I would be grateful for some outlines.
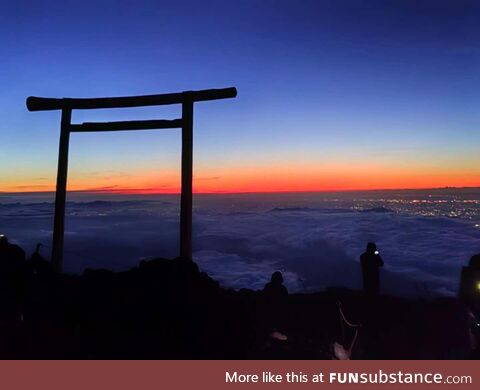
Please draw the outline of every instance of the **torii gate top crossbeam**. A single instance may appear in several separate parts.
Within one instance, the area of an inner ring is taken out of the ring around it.
[[[237,90],[233,87],[221,89],[210,89],[194,91],[186,91],[178,93],[174,93],[151,95],[120,97],[84,98],[54,98],[28,97],[27,102],[27,107],[29,111],[40,111],[70,109],[94,109],[117,108],[180,104],[188,101],[193,102],[233,98],[237,96]]]

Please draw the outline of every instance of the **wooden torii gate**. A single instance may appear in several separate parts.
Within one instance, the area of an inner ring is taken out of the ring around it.
[[[27,97],[26,104],[29,111],[61,110],[61,123],[55,205],[52,254],[52,265],[55,271],[62,272],[63,258],[64,229],[69,142],[70,132],[83,132],[106,131],[182,128],[181,197],[180,224],[180,258],[188,260],[192,260],[192,181],[193,159],[193,102],[233,98],[237,95],[236,88],[213,89],[175,93],[152,95],[121,97],[87,98],[53,98]],[[71,124],[72,109],[92,109],[119,108],[182,104],[182,115],[181,119],[167,120],[119,121],[115,122],[88,122],[80,124]]]

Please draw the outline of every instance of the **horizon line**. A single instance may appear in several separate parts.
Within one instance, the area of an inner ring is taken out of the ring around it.
[[[417,187],[395,188],[378,188],[374,189],[370,188],[366,189],[339,189],[313,190],[289,190],[267,191],[222,191],[200,192],[193,192],[193,194],[202,195],[219,195],[252,194],[272,194],[295,193],[327,193],[350,192],[364,192],[387,191],[402,191],[425,190],[438,190],[455,189],[459,190],[464,189],[480,189],[480,186],[445,186],[441,187]],[[88,193],[92,194],[96,193],[100,194],[121,195],[181,195],[181,191],[171,192],[155,192],[147,188],[145,189],[128,189],[106,190],[97,189],[75,190],[66,191],[69,193]],[[0,191],[0,195],[41,194],[55,194],[56,190],[50,190],[46,191]]]

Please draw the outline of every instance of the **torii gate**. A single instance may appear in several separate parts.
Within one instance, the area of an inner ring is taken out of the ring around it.
[[[192,260],[192,181],[193,159],[193,102],[232,98],[236,97],[237,92],[235,87],[221,89],[213,89],[175,93],[152,95],[121,97],[93,98],[51,98],[27,97],[26,104],[29,111],[62,110],[61,123],[55,205],[52,253],[51,259],[54,270],[58,272],[62,272],[63,258],[64,229],[69,141],[71,132],[83,132],[106,131],[182,128],[181,197],[180,224],[180,258],[187,260]],[[166,120],[121,121],[113,122],[88,122],[80,124],[71,124],[72,109],[87,109],[120,108],[165,105],[182,104],[182,115],[181,119]]]

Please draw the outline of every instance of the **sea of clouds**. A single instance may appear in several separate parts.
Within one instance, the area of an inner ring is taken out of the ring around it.
[[[325,201],[310,202],[290,197],[270,199],[265,196],[250,195],[243,198],[217,195],[197,198],[194,213],[194,257],[201,269],[228,287],[259,289],[263,287],[274,270],[282,270],[288,290],[297,292],[320,290],[330,286],[361,287],[359,257],[369,241],[375,241],[386,264],[382,273],[382,290],[387,293],[410,296],[453,295],[457,292],[461,268],[473,254],[480,252],[480,229],[469,220],[442,216],[425,216],[394,212],[382,207],[363,210],[335,205]],[[67,209],[65,239],[65,270],[74,273],[82,272],[86,268],[107,268],[122,270],[138,264],[139,260],[157,257],[173,258],[178,255],[179,237],[179,215],[178,198],[171,196],[161,196],[130,199],[113,196],[106,200],[79,199],[68,202]],[[37,201],[22,199],[18,202],[0,198],[0,231],[31,253],[37,242],[43,243],[42,254],[49,256],[52,232],[53,206],[51,200]]]

